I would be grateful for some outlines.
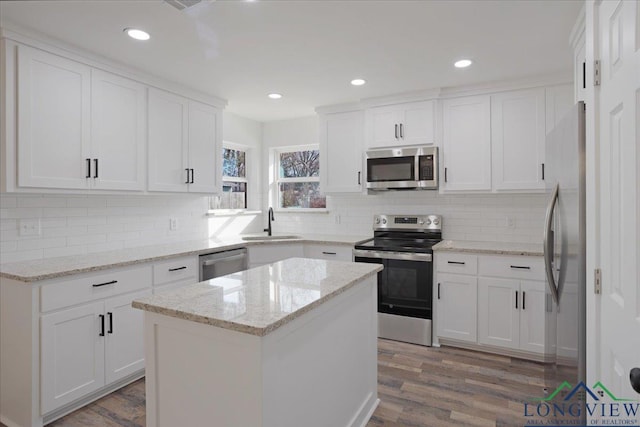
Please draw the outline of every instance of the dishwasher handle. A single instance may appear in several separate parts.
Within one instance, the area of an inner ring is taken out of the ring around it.
[[[242,253],[242,254],[225,257],[202,261],[201,265],[204,266],[210,266],[218,263],[231,261],[238,260],[242,259],[246,257],[246,254]]]

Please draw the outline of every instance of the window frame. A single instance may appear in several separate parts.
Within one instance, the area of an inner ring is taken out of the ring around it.
[[[251,146],[227,141],[223,141],[222,146],[222,150],[227,149],[241,151],[245,153],[245,177],[235,177],[225,176],[223,166],[224,158],[222,154],[221,159],[221,164],[220,164],[222,175],[220,183],[220,194],[214,195],[211,198],[210,207],[212,212],[217,213],[249,212],[249,204],[250,168],[249,169],[251,152]],[[245,208],[213,208],[215,197],[221,197],[224,192],[223,190],[224,182],[231,182],[244,183],[246,188],[245,195]]]
[[[307,208],[281,207],[281,199],[280,184],[287,183],[298,183],[317,182],[320,186],[320,169],[317,176],[288,178],[289,177],[280,177],[280,154],[285,153],[301,151],[320,151],[319,144],[299,144],[301,145],[281,146],[271,148],[271,162],[273,190],[271,199],[275,212],[292,213],[298,213],[302,212],[317,213],[328,212],[328,200],[325,193],[320,192],[325,198],[325,207],[321,208]]]

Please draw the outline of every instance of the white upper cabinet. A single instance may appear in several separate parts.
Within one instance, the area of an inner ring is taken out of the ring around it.
[[[571,109],[574,106],[572,88],[570,84],[547,87],[545,90],[546,100],[546,134],[550,133],[560,121]]]
[[[98,70],[92,70],[91,123],[91,154],[93,187],[98,189],[121,190],[145,190],[145,138],[146,126],[145,86],[134,81]]]
[[[543,171],[545,140],[545,88],[534,89],[505,92],[491,96],[491,147],[493,155],[493,188],[498,191],[505,190],[544,190]]]
[[[351,111],[349,112],[325,114],[320,116],[320,169],[321,188],[324,193],[349,192],[362,192],[363,153],[362,149],[363,129],[363,111]]]
[[[491,140],[490,117],[490,96],[474,96],[443,100],[443,166],[441,170],[442,191],[448,191],[491,190]]]
[[[85,189],[89,185],[87,159],[90,159],[90,88],[91,68],[83,64],[25,46],[19,46],[18,52],[17,99],[17,133],[18,185],[22,187]]]
[[[371,148],[410,145],[429,145],[435,143],[435,101],[431,100],[370,108],[367,112],[367,138],[367,147]]]
[[[149,182],[148,187],[150,191],[185,192],[202,192],[211,193],[218,192],[218,184],[217,173],[221,170],[218,164],[221,126],[221,114],[217,108],[195,102],[168,92],[150,88],[148,96],[149,174]]]

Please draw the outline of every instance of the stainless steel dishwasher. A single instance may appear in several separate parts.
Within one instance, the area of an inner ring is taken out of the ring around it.
[[[218,252],[200,255],[199,260],[200,269],[199,280],[202,281],[241,271],[247,269],[247,252],[246,248],[241,248],[232,250]]]

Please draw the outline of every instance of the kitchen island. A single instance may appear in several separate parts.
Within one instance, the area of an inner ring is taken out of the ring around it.
[[[378,265],[296,258],[286,260],[188,286],[179,290],[136,300],[132,306],[145,311],[145,338],[147,426],[181,425],[229,427],[321,427],[364,426],[377,406],[377,326],[376,317]]]

